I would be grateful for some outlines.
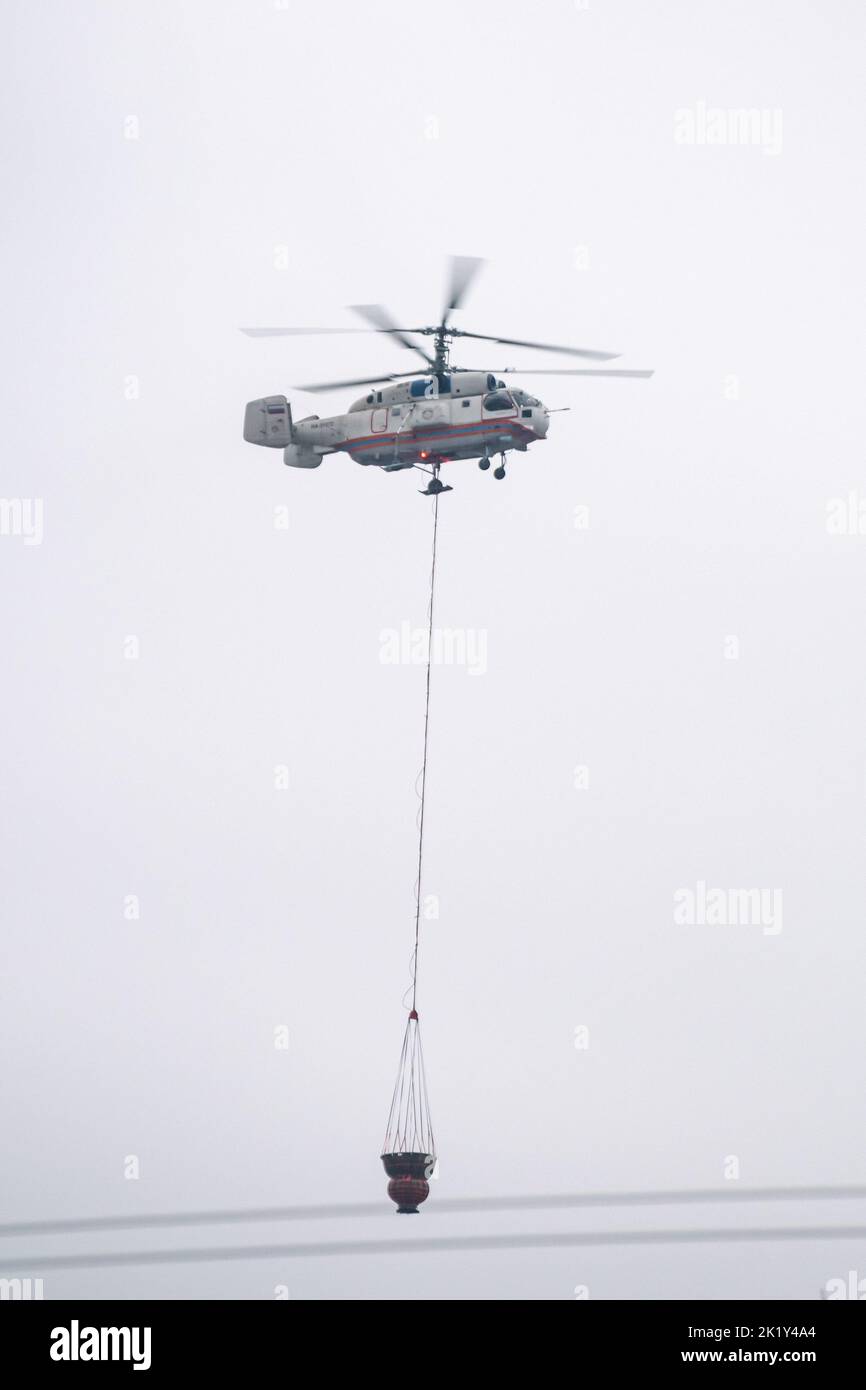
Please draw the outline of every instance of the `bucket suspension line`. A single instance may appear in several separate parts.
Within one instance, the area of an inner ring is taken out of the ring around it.
[[[426,791],[430,720],[431,671],[433,655],[434,612],[437,553],[439,492],[433,491],[433,528],[429,596],[423,749],[419,794],[417,875],[415,887],[415,917],[411,977],[411,1001],[381,1157],[389,1180],[388,1192],[399,1214],[416,1214],[419,1206],[429,1195],[429,1179],[435,1167],[436,1161],[417,1006],[421,908],[422,895]],[[438,480],[437,464],[433,476]]]
[[[422,887],[426,782],[428,754],[431,678],[433,647],[435,586],[437,551],[439,494],[433,497],[433,530],[428,623],[427,658],[423,747],[420,794],[418,857],[418,868],[416,884],[416,903],[412,982],[412,1013],[416,1012],[418,960]]]

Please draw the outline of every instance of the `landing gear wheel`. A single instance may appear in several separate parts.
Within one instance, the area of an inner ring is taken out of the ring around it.
[[[481,470],[484,471],[488,470],[490,467],[490,460],[488,457],[480,458],[478,465]]]
[[[493,475],[497,480],[501,480],[505,478],[506,474],[504,466],[501,465],[494,469]]]

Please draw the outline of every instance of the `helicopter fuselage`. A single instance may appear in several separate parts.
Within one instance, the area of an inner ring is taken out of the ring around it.
[[[513,449],[525,451],[530,443],[545,437],[550,419],[543,403],[519,390],[509,390],[490,373],[450,373],[444,379],[433,376],[372,391],[354,403],[347,414],[331,418],[300,420],[294,427],[294,440],[300,448],[323,447],[346,451],[357,463],[376,465],[387,470],[410,467],[421,463],[483,457]]]
[[[538,399],[519,389],[509,389],[491,373],[448,372],[382,387],[355,401],[345,414],[328,417],[311,416],[294,422],[285,397],[273,397],[248,405],[245,436],[249,441],[284,448],[284,462],[292,467],[315,468],[326,454],[345,451],[359,464],[379,466],[386,471],[437,464],[456,459],[484,458],[511,450],[525,451],[531,443],[545,438],[549,424],[548,410]]]

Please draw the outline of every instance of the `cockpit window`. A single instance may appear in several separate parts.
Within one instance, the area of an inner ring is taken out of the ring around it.
[[[511,397],[507,393],[499,391],[488,395],[483,400],[484,409],[488,411],[510,411],[514,408]]]

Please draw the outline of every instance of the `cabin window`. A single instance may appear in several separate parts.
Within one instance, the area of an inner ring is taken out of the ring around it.
[[[372,404],[374,401],[374,396],[372,393],[368,395],[366,399],[368,404]]]
[[[410,396],[414,398],[421,398],[428,397],[433,395],[433,382],[428,379],[412,381],[410,385]]]
[[[400,406],[392,407],[392,416],[397,417],[401,416],[402,411]]]
[[[463,408],[468,408],[471,403],[469,399],[463,399],[461,403]]]
[[[513,404],[509,395],[503,392],[496,392],[485,397],[483,402],[485,410],[493,412],[498,411],[513,410]]]

